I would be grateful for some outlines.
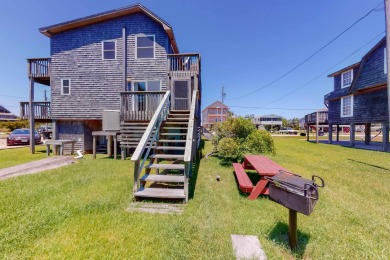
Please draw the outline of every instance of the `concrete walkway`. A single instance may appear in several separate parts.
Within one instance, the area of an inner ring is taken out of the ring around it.
[[[3,169],[0,169],[0,181],[5,179],[22,175],[37,173],[43,171],[57,168],[74,163],[74,158],[65,156],[59,156],[55,157],[52,157],[23,164]]]

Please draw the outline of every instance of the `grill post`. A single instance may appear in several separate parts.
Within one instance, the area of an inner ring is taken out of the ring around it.
[[[288,229],[289,237],[289,244],[291,249],[294,250],[296,249],[297,245],[297,211],[293,210],[294,209],[289,209],[289,225]]]

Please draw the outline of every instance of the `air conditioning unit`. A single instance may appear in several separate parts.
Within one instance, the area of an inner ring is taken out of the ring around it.
[[[105,131],[119,131],[120,129],[120,111],[118,110],[103,110],[102,123],[102,130]]]

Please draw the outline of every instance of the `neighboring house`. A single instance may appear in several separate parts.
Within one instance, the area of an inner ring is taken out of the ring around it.
[[[2,106],[0,104],[0,121],[14,121],[18,118],[8,110]]]
[[[282,117],[277,115],[272,114],[270,115],[266,115],[250,117],[250,118],[255,125],[257,129],[267,129],[269,128],[270,130],[275,129],[279,130],[282,126]]]
[[[208,130],[209,130],[217,123],[226,121],[229,115],[229,107],[219,101],[216,101],[208,106],[204,109],[202,111],[202,117],[203,127]]]
[[[354,64],[331,74],[327,77],[334,77],[334,90],[324,96],[324,101],[329,110],[328,117],[328,122],[331,133],[332,126],[337,126],[337,142],[340,125],[350,125],[350,146],[355,146],[355,130],[357,125],[364,125],[365,133],[365,143],[370,144],[371,135],[370,131],[372,123],[381,123],[383,127],[383,142],[386,147],[388,143],[388,126],[389,120],[388,109],[387,84],[386,39],[384,38],[374,46],[368,53],[364,55],[360,62]],[[332,143],[332,135],[330,132],[329,137],[329,142]]]
[[[199,54],[180,54],[172,27],[162,19],[140,4],[130,6],[38,29],[41,33],[50,38],[51,58],[28,59],[28,73],[30,81],[30,93],[34,92],[34,82],[50,86],[51,90],[51,102],[21,102],[22,117],[31,119],[30,128],[34,128],[35,121],[49,120],[53,126],[53,138],[59,140],[68,139],[76,141],[75,148],[85,151],[91,151],[93,147],[93,136],[110,129],[119,134],[122,155],[132,148],[136,148],[132,158],[135,162],[134,197],[164,197],[188,199],[188,179],[190,175],[195,146],[199,145],[197,132],[200,127],[201,65]],[[143,186],[150,178],[139,180],[142,166],[148,174],[153,168],[166,172],[172,170],[185,171],[184,175],[162,179],[164,175],[152,177],[154,182],[184,182],[184,189],[169,190],[149,189]],[[149,150],[154,153],[152,157],[153,166],[140,163],[140,156],[149,156]],[[106,123],[102,122],[102,115],[118,115],[119,120],[112,120],[108,117]],[[172,166],[158,163],[162,160],[176,160],[176,164]],[[104,128],[108,121],[115,124],[120,122],[120,126]],[[140,142],[144,134],[150,136]],[[30,149],[34,152],[33,144]]]

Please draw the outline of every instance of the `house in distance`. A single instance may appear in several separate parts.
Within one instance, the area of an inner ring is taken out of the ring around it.
[[[203,127],[208,130],[209,130],[217,123],[226,121],[229,115],[229,107],[221,102],[219,101],[215,101],[217,102],[212,103],[202,110],[202,115]]]

